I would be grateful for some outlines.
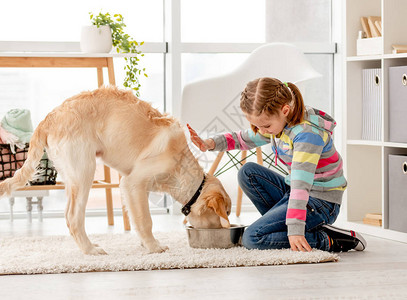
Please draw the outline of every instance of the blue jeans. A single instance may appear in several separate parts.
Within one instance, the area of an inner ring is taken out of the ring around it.
[[[255,163],[248,162],[239,170],[238,177],[239,185],[255,206],[262,216],[245,230],[242,240],[243,245],[249,249],[274,249],[291,248],[289,242],[287,233],[286,216],[290,191],[290,186],[285,183],[284,177],[269,169]],[[307,212],[305,230],[305,237],[310,246],[313,248],[329,251],[329,243],[327,234],[321,230],[321,226],[325,224],[332,224],[336,219],[339,213],[340,205],[315,198],[310,196],[307,206]]]

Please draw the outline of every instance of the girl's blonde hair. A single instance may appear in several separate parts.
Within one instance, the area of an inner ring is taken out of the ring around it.
[[[305,109],[303,98],[300,91],[296,85],[290,82],[284,83],[277,79],[265,77],[266,78],[259,78],[248,83],[245,89],[241,94],[240,106],[243,112],[250,115],[258,116],[263,113],[266,113],[270,115],[274,115],[278,114],[278,110],[287,104],[291,107],[289,115],[287,117],[288,126],[294,126],[302,122]],[[252,129],[257,133],[258,128],[252,125]]]

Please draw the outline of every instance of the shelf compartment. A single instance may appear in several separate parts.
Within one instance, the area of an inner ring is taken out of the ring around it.
[[[360,20],[361,17],[377,16],[381,16],[381,0],[357,0],[359,1],[351,0],[346,0],[346,36],[347,52],[347,56],[356,56],[356,45],[358,36],[358,32],[362,30],[362,26]]]
[[[359,221],[363,219],[367,213],[382,213],[382,195],[383,197],[382,182],[383,171],[382,168],[382,153],[383,147],[375,147],[359,145],[347,145],[347,179],[348,183],[347,194],[347,215],[348,221]]]
[[[390,91],[389,68],[403,66],[407,66],[407,57],[398,57],[398,59],[387,59],[383,61],[383,82],[384,86],[383,90],[384,108],[384,124],[385,128],[384,133],[384,142],[390,142],[390,119],[389,117],[390,113],[390,109],[389,105],[390,101],[389,97]],[[401,83],[401,77],[400,80]]]
[[[406,146],[402,148],[396,147],[384,147],[383,156],[383,168],[384,180],[383,184],[384,188],[383,205],[383,213],[384,211],[383,222],[384,228],[389,228],[388,215],[389,217],[389,155],[403,155],[407,156],[407,145],[404,145]]]
[[[405,27],[406,16],[407,6],[407,1],[403,0],[383,0],[382,2],[383,11],[382,26],[383,30],[384,46],[384,54],[392,54],[392,45],[395,44],[407,45],[407,36],[404,29]]]
[[[362,90],[363,83],[362,70],[367,69],[382,68],[382,60],[362,60],[360,61],[352,61],[347,63],[347,80],[346,84],[347,88],[347,96],[348,102],[346,111],[347,121],[347,139],[354,140],[362,140],[362,117],[363,113]],[[382,80],[380,80],[380,84],[382,84]],[[383,131],[381,135],[383,137]],[[382,78],[382,73],[380,77]]]

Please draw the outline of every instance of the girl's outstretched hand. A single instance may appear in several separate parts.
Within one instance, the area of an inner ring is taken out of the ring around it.
[[[195,130],[191,128],[189,124],[187,124],[187,126],[191,136],[191,140],[201,151],[206,152],[207,150],[211,150],[214,149],[215,145],[214,141],[212,139],[208,139],[204,140],[199,137]]]
[[[312,250],[305,237],[303,236],[298,236],[292,235],[294,236],[288,236],[290,245],[291,246],[291,250],[296,251],[309,252]]]

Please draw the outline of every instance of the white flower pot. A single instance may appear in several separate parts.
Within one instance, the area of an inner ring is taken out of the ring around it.
[[[112,49],[112,41],[111,30],[108,25],[100,26],[99,28],[95,25],[90,26],[83,26],[81,31],[81,35],[80,46],[82,52],[93,53],[109,53]]]

